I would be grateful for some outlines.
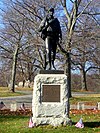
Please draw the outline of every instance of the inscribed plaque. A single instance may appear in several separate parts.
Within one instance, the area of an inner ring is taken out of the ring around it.
[[[60,85],[43,85],[42,94],[42,102],[60,102]]]

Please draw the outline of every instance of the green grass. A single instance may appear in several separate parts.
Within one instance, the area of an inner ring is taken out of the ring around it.
[[[14,93],[10,92],[8,87],[0,87],[0,97],[4,97],[15,96],[21,96],[26,94],[22,91],[27,91],[25,90],[30,91],[33,89],[31,88],[20,88],[22,87],[16,88]]]
[[[95,93],[95,97],[87,96],[89,97],[74,97],[70,98],[70,104],[77,104],[79,102],[84,102],[88,103],[92,105],[96,105],[98,101],[99,103],[100,101],[100,96],[97,97]]]
[[[18,87],[14,89],[16,90],[14,91],[32,91],[33,89],[34,88],[24,87]],[[0,91],[6,92],[4,91],[9,91],[9,87],[0,87]]]
[[[81,116],[78,114],[76,115],[71,115],[71,119],[73,122],[72,126],[66,125],[68,126],[62,127],[64,126],[54,127],[49,125],[47,126],[41,126],[33,128],[28,128],[29,116],[0,116],[0,133],[74,133],[72,132],[77,133],[99,133],[100,131],[100,114],[92,115],[94,114],[89,115],[83,114],[83,116],[82,116],[85,127],[82,129],[76,128],[75,126],[76,122],[80,119]]]
[[[61,126],[57,127],[53,127],[49,125],[47,126],[41,126],[33,128],[28,128],[28,124],[30,117],[28,116],[21,116],[17,115],[17,116],[6,114],[8,115],[0,115],[0,133],[100,133],[100,113],[95,114],[85,114],[87,113],[81,114],[77,114],[71,113],[73,114],[70,114],[71,119],[73,123],[72,126],[69,126],[69,125],[65,127]],[[81,102],[82,101],[87,102],[93,104],[97,104],[95,103],[100,102],[100,95],[94,94],[96,95],[90,95],[83,97],[74,97],[70,98],[70,103],[73,104],[77,104],[77,102]],[[10,93],[8,92],[8,88],[4,88],[0,87],[0,97],[5,96],[24,95],[23,94],[18,92],[16,93]],[[76,129],[75,124],[82,116],[85,127],[82,129],[77,128]],[[22,89],[23,88],[19,89],[22,90]]]
[[[26,95],[22,92],[15,92],[13,93],[8,91],[4,92],[1,92],[0,90],[0,97],[6,97],[15,96],[19,96]]]
[[[5,92],[0,92],[0,97],[8,97],[15,96],[19,96],[26,95],[22,92],[16,92],[12,93],[12,92],[7,91]]]
[[[31,88],[27,87],[17,87],[16,90],[19,91],[33,91],[33,88],[29,87]]]

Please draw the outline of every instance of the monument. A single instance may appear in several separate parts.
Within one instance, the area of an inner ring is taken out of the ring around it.
[[[44,54],[45,52],[45,62],[44,69],[48,68],[47,67],[48,64],[49,66],[48,70],[49,69],[50,71],[52,66],[55,70],[56,69],[54,65],[55,55],[56,57],[56,52],[57,44],[59,44],[59,39],[61,42],[62,38],[62,34],[61,30],[60,23],[56,17],[55,19],[53,15],[54,13],[54,8],[50,8],[48,11],[48,12],[45,18],[41,21],[38,31],[41,32],[41,37],[45,42],[45,47],[46,45],[45,49]]]
[[[67,84],[67,77],[64,73],[63,71],[57,70],[52,70],[52,68],[56,69],[54,65],[54,62],[56,53],[57,43],[59,42],[59,38],[62,39],[60,24],[58,20],[58,19],[53,17],[54,9],[52,8],[50,8],[47,15],[43,20],[41,23],[38,31],[43,33],[41,35],[46,44],[45,59],[45,65],[44,69],[47,69],[47,65],[49,64],[49,66],[48,70],[41,70],[40,73],[35,76],[34,83],[33,92],[32,107],[32,111],[33,115],[32,120],[35,126],[36,125],[40,125],[49,124],[54,126],[58,126],[62,124],[66,125],[67,124],[70,122],[69,115],[69,100]],[[47,57],[48,55],[48,59]]]
[[[41,74],[41,73],[36,76],[34,80],[34,88],[33,93],[32,108],[33,118],[32,118],[35,125],[48,124],[55,126],[57,126],[63,124],[68,124],[70,120],[69,117],[69,101],[68,94],[67,83],[67,79],[66,75],[62,73],[60,75],[58,70],[58,73],[53,74],[51,70],[51,74]]]

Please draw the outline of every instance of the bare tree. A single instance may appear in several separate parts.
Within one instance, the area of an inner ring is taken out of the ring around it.
[[[14,51],[16,45],[16,51],[14,55],[15,55],[13,59],[19,61],[14,63],[15,65],[16,63],[21,64],[18,66],[22,66],[23,61],[27,61],[25,59],[26,56],[29,62],[27,62],[29,70],[29,74],[32,69],[31,65],[34,64],[34,66],[41,69],[42,67],[43,69],[43,48],[44,48],[41,44],[43,43],[41,39],[40,40],[39,35],[37,32],[38,26],[40,22],[40,20],[44,17],[45,13],[45,12],[51,5],[55,7],[57,9],[61,9],[61,6],[59,2],[58,1],[48,0],[35,0],[37,1],[31,0],[21,0],[23,1],[17,0],[9,0],[10,3],[11,1],[11,6],[9,9],[11,10],[8,14],[11,16],[8,20],[6,16],[5,18],[6,22],[11,28],[8,33],[8,37],[7,35],[5,39],[3,35],[2,38],[2,39],[6,40],[7,44],[9,41],[10,47],[10,53],[12,48],[12,51]],[[91,11],[88,10],[86,10],[92,2],[93,0],[88,1],[80,0],[73,0],[75,1],[69,0],[71,6],[69,8],[68,5],[69,5],[67,0],[60,0],[61,3],[65,13],[65,15],[63,18],[64,21],[65,19],[66,33],[66,39],[65,46],[63,49],[61,46],[61,49],[65,55],[66,61],[67,66],[66,71],[68,78],[68,83],[69,97],[71,97],[71,52],[73,35],[75,28],[80,20],[79,18],[83,15],[81,14],[86,14],[87,12],[88,11],[88,15],[91,15]],[[32,45],[35,47],[34,48],[33,52],[35,56],[31,58],[33,59],[30,61],[31,56],[28,57],[28,54],[27,55],[24,51],[28,52],[27,53],[31,53],[30,50],[28,51],[29,46],[30,46]],[[9,48],[1,45],[1,49],[2,48],[9,52]],[[63,13],[62,11],[60,15],[64,14]],[[13,33],[11,29],[13,29],[14,32]],[[16,68],[15,69],[13,68],[14,72]],[[6,0],[4,1],[8,2]],[[63,10],[58,10],[61,11]],[[1,34],[4,35],[6,34]],[[35,57],[37,56],[38,58]],[[18,56],[19,54],[19,58]]]
[[[12,8],[11,10],[7,10],[7,12],[5,11],[3,15],[4,15],[4,20],[5,28],[2,30],[5,30],[1,32],[0,36],[4,41],[4,45],[0,45],[0,47],[6,51],[8,51],[12,56],[12,69],[11,82],[10,91],[13,92],[15,91],[15,83],[16,69],[18,54],[20,48],[22,44],[21,44],[25,26],[25,20],[26,19],[22,18],[19,17],[17,12],[15,12]],[[4,46],[5,45],[7,46]]]
[[[18,66],[22,66],[22,62],[25,61],[27,62],[27,76],[30,81],[33,73],[33,67],[36,67],[40,69],[44,67],[43,64],[43,51],[40,49],[43,49],[44,46],[40,45],[43,43],[38,39],[39,37],[38,33],[37,35],[38,23],[42,18],[42,14],[44,10],[47,10],[44,7],[44,2],[42,0],[41,3],[37,0],[38,1],[33,1],[33,5],[31,2],[32,1],[18,1],[20,0],[12,1],[13,0],[5,1],[7,5],[6,10],[7,11],[3,10],[4,14],[3,15],[4,20],[4,24],[6,28],[3,29],[4,32],[1,32],[1,36],[0,36],[4,41],[5,42],[1,45],[0,46],[3,50],[7,52],[11,55],[12,65],[11,87],[10,89],[13,93],[15,90],[15,85],[16,67],[18,67],[17,65],[20,61],[20,65]],[[22,72],[24,75],[24,80],[25,78],[25,74],[23,70],[23,67],[21,67]],[[34,46],[33,53],[32,52],[32,45]],[[5,46],[3,45],[8,44]],[[50,4],[50,3],[51,2],[47,3]],[[46,6],[46,3],[45,4]]]
[[[88,1],[78,0],[73,0],[75,1],[71,0],[70,1],[64,0],[60,0],[61,3],[63,7],[65,14],[66,20],[68,21],[65,21],[65,23],[67,30],[67,34],[66,32],[67,37],[67,41],[65,45],[65,50],[67,61],[66,60],[67,64],[67,68],[66,71],[68,78],[68,85],[69,93],[69,97],[71,97],[71,53],[72,37],[75,29],[75,25],[76,26],[78,21],[80,21],[79,18],[83,15],[81,14],[85,14],[86,12],[87,11],[89,12],[87,12],[89,14],[92,12],[89,10],[87,10],[88,8],[92,2],[93,0]],[[71,6],[69,7],[68,8],[69,1]]]
[[[81,83],[82,87],[81,89],[86,91],[88,90],[87,85],[87,73],[91,71],[92,70],[96,70],[100,69],[99,61],[100,63],[100,61],[98,57],[96,56],[100,54],[99,51],[99,45],[98,47],[100,39],[99,38],[100,30],[98,28],[98,23],[94,20],[96,19],[92,19],[87,15],[88,16],[84,15],[86,16],[83,15],[81,19],[81,23],[78,25],[77,26],[76,32],[74,32],[74,36],[75,35],[72,47],[73,48],[72,51],[73,56],[72,57],[73,61],[72,62],[77,65],[77,69],[78,67],[81,73]]]

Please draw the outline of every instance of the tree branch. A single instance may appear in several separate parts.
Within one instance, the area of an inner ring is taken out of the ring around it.
[[[78,13],[80,14],[76,17],[78,18],[82,15],[85,10],[90,4],[93,0],[90,0],[84,8],[81,13]]]
[[[12,53],[12,51],[7,49],[5,46],[0,45],[0,49],[1,48],[10,53]]]
[[[83,12],[83,14],[94,15],[100,15],[100,12],[95,13]]]
[[[100,67],[93,66],[89,67],[86,71],[87,72],[91,69],[100,69]]]
[[[65,12],[65,14],[68,20],[70,20],[70,16],[68,11],[67,8],[66,4],[66,0],[64,0],[64,2],[61,1],[63,0],[60,0],[61,3]]]

